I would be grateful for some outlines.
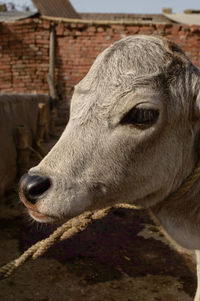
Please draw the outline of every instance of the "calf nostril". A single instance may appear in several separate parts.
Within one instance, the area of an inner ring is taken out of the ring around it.
[[[42,194],[47,191],[50,187],[51,186],[51,182],[49,178],[44,176],[32,175],[27,174],[23,176],[20,182],[20,185],[23,192],[26,198],[30,203],[35,204]]]
[[[47,177],[39,177],[38,176],[34,177],[34,179],[35,180],[30,183],[28,183],[27,188],[29,194],[33,196],[37,196],[42,194],[47,190],[48,190],[51,184],[50,181]]]

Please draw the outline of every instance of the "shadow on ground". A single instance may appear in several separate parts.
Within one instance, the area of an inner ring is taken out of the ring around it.
[[[90,224],[86,230],[65,241],[55,245],[40,259],[27,263],[9,279],[0,282],[0,300],[16,300],[23,301],[38,300],[42,301],[49,300],[69,300],[73,301],[80,300],[108,301],[113,300],[119,301],[144,300],[157,300],[166,301],[170,300],[190,301],[194,295],[196,284],[194,265],[189,257],[179,253],[172,248],[149,218],[146,211],[140,211],[119,208],[114,210],[105,217]],[[0,220],[2,243],[2,255],[6,252],[6,260],[13,260],[11,249],[16,251],[15,257],[24,251],[34,243],[48,236],[56,227],[51,225],[41,227],[35,224],[31,224],[18,211],[13,217],[1,216]],[[5,289],[1,289],[3,285],[8,288],[12,295],[5,294]],[[51,286],[59,287],[59,294]],[[37,289],[40,290],[38,298],[35,294]],[[6,263],[1,255],[1,264]],[[9,204],[11,212],[13,205]]]
[[[174,249],[151,221],[146,211],[120,208],[114,210],[101,220],[94,221],[86,230],[63,242],[55,245],[41,258],[29,261],[17,270],[14,275],[0,282],[0,301],[137,301],[192,301],[196,287],[196,281],[194,261],[190,253],[181,253]],[[45,226],[39,226],[35,223],[31,222],[18,200],[17,189],[9,191],[5,197],[0,201],[0,266],[17,257],[33,244],[51,234],[56,227],[51,225]],[[56,143],[56,137],[43,146],[48,150]],[[63,129],[59,129],[59,136]],[[34,160],[33,165],[38,164]]]

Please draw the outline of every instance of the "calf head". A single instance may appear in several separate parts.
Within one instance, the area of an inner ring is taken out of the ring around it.
[[[69,122],[62,135],[57,143],[39,165],[33,168],[22,178],[20,186],[20,197],[29,210],[30,215],[39,222],[48,222],[56,220],[66,220],[88,210],[92,210],[119,203],[129,203],[142,208],[149,208],[162,200],[178,187],[192,170],[197,159],[197,142],[200,128],[199,115],[199,103],[200,75],[198,70],[189,60],[180,48],[173,43],[163,38],[148,36],[130,36],[115,43],[101,53],[97,58],[86,76],[75,88],[71,103]]]

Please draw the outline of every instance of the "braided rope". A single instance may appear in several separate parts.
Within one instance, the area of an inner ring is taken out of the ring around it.
[[[94,220],[100,219],[106,215],[113,208],[109,207],[105,209],[93,212],[86,212],[77,217],[70,220],[65,223],[61,226],[56,229],[49,237],[38,242],[32,246],[27,250],[18,258],[5,265],[0,268],[0,280],[8,277],[20,266],[32,257],[33,260],[41,256],[54,244],[58,241],[62,241],[71,237],[77,233],[86,229],[89,224]]]
[[[86,229],[87,227],[92,221],[100,219],[107,215],[109,211],[113,208],[120,207],[130,207],[132,206],[123,204],[112,207],[109,207],[105,209],[92,212],[86,212],[68,221],[61,226],[56,229],[49,237],[38,242],[32,246],[27,250],[18,258],[5,265],[0,268],[0,280],[8,277],[20,266],[32,257],[32,259],[36,259],[41,256],[54,244],[58,241],[62,241],[71,237],[77,233]],[[182,198],[190,189],[196,182],[200,177],[200,160],[194,170],[183,183],[180,188],[171,194],[166,200],[176,200]]]
[[[186,179],[179,188],[170,195],[169,196],[167,199],[169,201],[173,200],[177,200],[183,197],[191,188],[197,181],[200,177],[200,161],[198,161],[197,165],[193,171]]]

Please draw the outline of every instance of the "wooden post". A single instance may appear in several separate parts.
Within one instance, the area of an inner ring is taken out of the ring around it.
[[[52,106],[51,116],[50,125],[50,130],[53,134],[55,131],[55,122],[57,115],[57,109],[55,108],[56,98],[55,78],[55,55],[56,35],[55,28],[54,24],[51,25],[50,38],[49,59],[49,68],[48,81],[50,93],[50,95]]]
[[[38,105],[38,113],[37,132],[37,136],[36,140],[34,144],[34,149],[33,151],[43,157],[46,155],[46,151],[43,148],[41,144],[42,142],[43,144],[44,140],[48,140],[48,135],[47,133],[48,129],[48,125],[47,108],[47,104],[45,103],[40,102]]]
[[[19,126],[16,130],[16,143],[18,158],[17,163],[18,161],[18,173],[20,176],[26,172],[30,167],[30,151],[29,147],[30,141],[30,133],[29,129],[28,129],[23,126]]]
[[[50,92],[50,96],[54,101],[56,98],[55,80],[55,50],[56,36],[54,24],[51,25],[50,34],[50,39],[49,56],[49,68],[48,81]]]
[[[41,142],[39,143],[44,142],[45,135],[46,135],[45,133],[47,126],[48,121],[47,118],[46,104],[44,103],[39,103],[38,106],[38,123],[37,127],[38,125],[37,136],[37,140],[38,140]]]

